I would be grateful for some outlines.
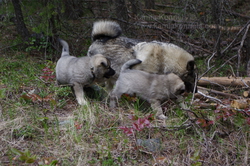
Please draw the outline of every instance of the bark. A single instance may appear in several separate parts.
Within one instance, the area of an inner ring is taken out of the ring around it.
[[[220,36],[221,38],[221,32],[219,27],[221,23],[221,4],[220,0],[211,0],[212,12],[212,18],[213,23],[215,23],[217,28],[216,29],[217,42],[216,45],[216,52],[219,57],[221,56],[221,50],[220,46],[221,41]]]
[[[115,4],[116,14],[117,18],[122,20],[126,22],[128,21],[128,15],[127,8],[125,2],[125,0],[115,0]],[[127,27],[126,23],[122,23],[120,24],[122,28],[122,29],[126,31]]]
[[[148,9],[155,9],[155,0],[145,0],[145,8]]]
[[[250,77],[240,78],[236,78],[220,77],[203,77],[198,81],[198,85],[201,86],[205,86],[214,84],[215,85],[217,84],[225,86],[250,86]]]
[[[139,14],[138,13],[139,8],[138,1],[136,0],[129,0],[131,5],[132,14],[135,15]]]
[[[250,49],[250,31],[248,30],[244,45],[243,49],[245,50],[242,51],[243,55],[243,59],[246,63],[247,61],[246,66],[246,74],[249,78],[250,76],[250,55],[249,57]]]
[[[24,22],[22,11],[20,4],[20,1],[18,0],[12,0],[12,3],[14,7],[16,18],[15,22],[17,31],[19,35],[23,38],[24,41],[27,41],[29,39],[30,35],[28,30]]]

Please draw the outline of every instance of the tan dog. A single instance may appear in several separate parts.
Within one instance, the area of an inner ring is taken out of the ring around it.
[[[63,47],[61,57],[58,61],[56,67],[56,76],[58,84],[68,84],[73,85],[73,89],[77,100],[80,105],[84,105],[87,104],[85,97],[83,88],[91,85],[96,82],[100,83],[105,81],[103,80],[112,76],[116,73],[115,72],[110,66],[110,63],[103,55],[99,54],[95,55],[91,57],[81,57],[79,58],[72,56],[69,55],[69,47],[67,42],[63,40],[60,39],[60,42]]]
[[[92,32],[92,36],[93,42],[89,48],[88,52],[88,56],[92,56],[99,53],[110,59],[112,68],[116,71],[116,75],[107,81],[107,89],[110,90],[112,89],[115,82],[119,76],[122,65],[131,59],[139,59],[143,62],[134,68],[141,70],[149,72],[149,73],[164,74],[167,72],[172,72],[180,77],[184,82],[186,86],[186,90],[193,92],[195,80],[195,65],[193,56],[183,49],[173,44],[169,43],[159,42],[155,41],[151,42],[141,42],[141,41],[120,36],[122,32],[120,26],[116,22],[110,21],[98,21],[94,23]]]
[[[137,59],[132,59],[127,62],[122,66],[121,70],[120,75],[115,85],[114,89],[111,93],[110,102],[110,108],[112,109],[116,107],[116,100],[120,98],[122,94],[137,95],[143,99],[149,102],[154,110],[157,110],[156,117],[160,119],[164,119],[166,118],[162,111],[161,104],[163,102],[170,98],[176,98],[185,91],[185,86],[183,81],[175,74],[171,73],[163,75],[155,74],[150,74],[146,72],[139,70],[129,69],[133,66],[141,63],[141,61]]]

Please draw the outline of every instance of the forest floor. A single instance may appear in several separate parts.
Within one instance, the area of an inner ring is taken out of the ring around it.
[[[250,164],[250,105],[250,97],[243,97],[242,93],[249,90],[249,88],[235,87],[227,87],[223,94],[232,94],[236,96],[222,95],[211,90],[218,90],[222,92],[221,87],[210,85],[198,88],[200,93],[186,95],[183,102],[179,103],[171,100],[165,102],[162,107],[167,118],[164,122],[156,119],[148,104],[140,101],[136,98],[128,96],[123,97],[116,111],[110,111],[106,97],[88,98],[89,104],[85,106],[78,105],[69,87],[61,87],[56,84],[55,75],[55,69],[56,61],[46,59],[47,52],[38,51],[29,46],[24,52],[20,44],[13,44],[17,35],[13,26],[0,30],[1,34],[0,44],[4,43],[6,47],[0,49],[0,166],[38,165],[43,166],[83,166],[87,165],[94,166],[98,165],[102,166],[133,165],[141,166],[148,165],[156,166],[171,165],[175,166],[188,165],[197,166],[206,165],[242,165],[246,166]],[[199,58],[198,67],[204,66],[203,59]],[[90,39],[86,39],[84,47],[88,46]],[[204,70],[199,70],[199,75],[203,74]]]
[[[174,101],[167,101],[163,106],[167,119],[164,124],[154,118],[147,104],[142,104],[135,98],[125,96],[116,112],[109,111],[106,99],[89,99],[89,106],[78,106],[70,88],[57,86],[55,79],[55,62],[45,61],[37,56],[33,57],[30,53],[19,51],[11,50],[1,54],[0,61],[1,65],[0,70],[1,74],[0,79],[0,152],[0,165],[101,165],[246,165],[250,163],[249,153],[250,137],[249,133],[250,121],[249,104],[239,109],[232,107],[233,98],[214,96],[217,100],[212,100],[203,96],[190,94],[185,97],[185,108],[181,107]]]

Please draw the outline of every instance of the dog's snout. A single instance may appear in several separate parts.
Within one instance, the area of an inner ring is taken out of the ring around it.
[[[108,72],[106,72],[104,76],[105,78],[109,78],[115,74],[115,70],[113,70],[110,66]]]

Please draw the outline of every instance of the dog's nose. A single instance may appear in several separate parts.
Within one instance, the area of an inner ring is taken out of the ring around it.
[[[114,70],[110,67],[108,72],[106,73],[105,73],[104,77],[107,78],[111,77],[112,76],[116,73],[115,70]]]

